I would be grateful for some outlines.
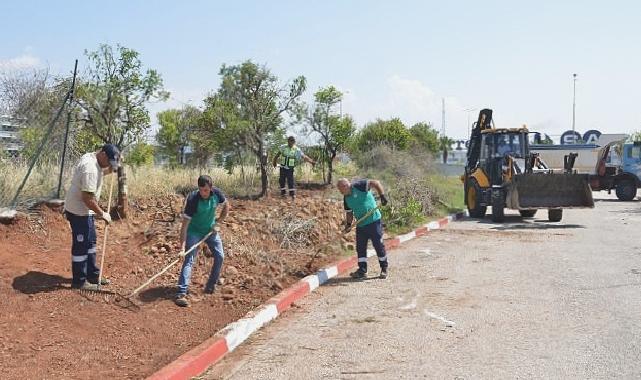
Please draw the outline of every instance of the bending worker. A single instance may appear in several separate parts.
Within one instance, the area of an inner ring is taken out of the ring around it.
[[[388,272],[388,263],[383,238],[383,228],[381,220],[381,214],[371,189],[375,189],[381,200],[382,206],[386,205],[388,201],[384,194],[384,190],[380,182],[376,180],[361,179],[350,183],[347,179],[343,178],[337,182],[338,190],[344,195],[344,208],[346,212],[346,223],[345,232],[350,232],[354,218],[358,221],[369,213],[370,215],[362,221],[356,226],[356,250],[358,258],[358,269],[349,275],[356,279],[362,279],[366,278],[367,270],[367,249],[368,241],[371,240],[377,254],[381,271],[379,277],[383,279],[387,278]]]
[[[190,193],[187,197],[183,213],[183,219],[180,236],[183,253],[195,245],[214,229],[215,224],[223,221],[227,215],[230,207],[223,193],[217,187],[213,187],[212,178],[206,175],[201,175],[198,179],[198,189]],[[219,278],[224,258],[223,244],[219,232],[213,232],[205,241],[214,257],[214,262],[207,282],[205,286],[205,294],[212,294],[215,290],[215,286]],[[179,279],[177,295],[175,301],[176,305],[183,307],[190,306],[187,297],[193,263],[198,251],[198,247],[185,256]],[[216,211],[218,206],[222,206],[220,217],[216,221]]]
[[[279,181],[281,196],[285,197],[287,188],[285,186],[286,181],[289,188],[289,194],[293,199],[295,195],[294,169],[298,162],[302,159],[315,166],[316,162],[315,161],[303,153],[302,150],[295,145],[295,140],[294,136],[288,136],[287,145],[282,145],[273,160],[273,165],[275,168],[280,157],[280,166]]]
[[[117,147],[111,144],[106,144],[99,151],[84,154],[74,168],[70,187],[66,193],[64,207],[65,217],[70,223],[72,234],[72,288],[90,290],[98,290],[98,282],[100,271],[96,264],[96,232],[94,219],[96,215],[107,223],[111,223],[111,217],[108,211],[103,211],[98,203],[103,183],[103,174],[109,174],[116,171],[119,165],[120,153]],[[100,285],[108,285],[110,281],[103,277]]]

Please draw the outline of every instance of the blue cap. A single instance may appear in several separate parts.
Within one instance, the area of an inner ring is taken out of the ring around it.
[[[105,152],[108,158],[110,164],[115,171],[119,166],[120,158],[120,152],[118,148],[114,145],[112,144],[106,144],[102,147],[102,151]]]

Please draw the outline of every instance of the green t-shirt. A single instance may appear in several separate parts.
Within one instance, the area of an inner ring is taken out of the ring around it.
[[[344,210],[352,210],[355,221],[365,216],[368,212],[377,206],[374,196],[371,190],[368,189],[367,179],[362,179],[352,183],[351,188],[351,194],[344,196]],[[377,210],[368,217],[356,227],[362,227],[375,222],[381,219],[381,212]]]
[[[218,205],[224,203],[226,200],[224,195],[219,189],[214,187],[207,199],[203,199],[198,191],[191,192],[188,197],[185,205],[184,214],[186,218],[190,219],[190,223],[187,230],[188,234],[203,237],[209,233],[214,227],[216,222],[215,218],[216,214],[216,209]]]

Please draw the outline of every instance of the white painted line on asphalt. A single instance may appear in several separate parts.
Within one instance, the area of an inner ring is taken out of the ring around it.
[[[446,327],[453,327],[455,324],[455,322],[449,320],[444,317],[440,316],[425,309],[424,311],[425,315],[429,317],[443,322],[444,324],[445,322]]]
[[[239,345],[248,338],[251,334],[259,329],[264,325],[278,316],[278,311],[276,305],[272,304],[264,305],[253,317],[241,319],[228,325],[224,332],[225,339],[228,347],[228,351],[231,352]]]
[[[418,299],[418,295],[416,295],[409,304],[399,307],[399,310],[411,310],[416,308]]]

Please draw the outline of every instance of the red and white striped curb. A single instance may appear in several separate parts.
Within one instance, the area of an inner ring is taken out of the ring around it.
[[[235,349],[249,337],[263,326],[276,318],[296,301],[302,298],[332,278],[349,270],[358,263],[355,255],[306,277],[267,301],[264,305],[250,312],[243,318],[231,323],[207,340],[150,376],[147,380],[163,380],[168,379],[175,380],[189,379],[202,373],[228,353]],[[405,242],[424,235],[433,230],[442,228],[450,222],[466,217],[466,212],[459,212],[424,225],[410,232],[385,241],[386,249],[393,249]],[[368,258],[375,255],[375,250],[368,250]]]

